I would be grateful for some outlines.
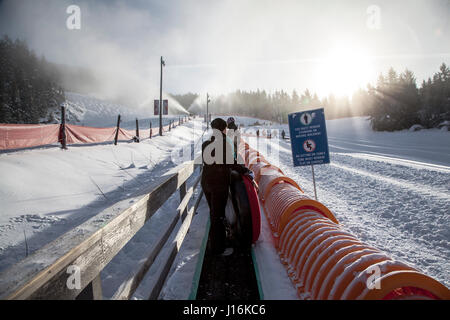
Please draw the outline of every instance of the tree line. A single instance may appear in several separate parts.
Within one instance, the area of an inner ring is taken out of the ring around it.
[[[53,122],[52,115],[49,110],[58,106],[65,101],[64,91],[60,84],[59,74],[57,68],[43,57],[38,58],[34,52],[29,49],[24,41],[18,40],[13,41],[5,35],[0,41],[0,123],[30,123]]]
[[[300,94],[295,90],[289,93],[283,90],[268,92],[261,90],[246,91],[240,90],[230,93],[213,96],[209,109],[211,113],[222,114],[229,114],[259,118],[276,122],[286,123],[288,114],[313,108],[324,107],[327,119],[332,119],[355,116],[369,116],[373,130],[381,131],[406,130],[417,123],[429,129],[450,120],[450,69],[444,62],[437,72],[418,87],[413,72],[407,70],[399,74],[392,67],[387,73],[379,76],[376,85],[368,85],[366,89],[361,89],[354,93],[351,98],[331,95],[321,99],[314,93],[307,89]],[[0,123],[30,123],[55,122],[54,111],[65,99],[63,86],[81,93],[91,88],[97,80],[87,70],[57,65],[49,62],[43,57],[38,58],[34,52],[29,49],[24,41],[18,40],[13,41],[5,35],[0,41]],[[182,106],[195,113],[204,114],[204,105],[198,102],[199,98],[197,93],[172,95]]]
[[[209,107],[210,113],[223,114],[229,114],[259,118],[276,122],[287,123],[287,117],[289,113],[323,107],[327,119],[333,119],[356,116],[368,116],[373,129],[377,131],[390,131],[407,129],[416,124],[429,128],[437,127],[440,123],[450,120],[450,70],[444,62],[438,71],[418,88],[414,74],[409,69],[399,74],[392,67],[385,75],[381,74],[375,86],[369,84],[366,89],[359,89],[350,97],[338,97],[332,94],[324,98],[320,99],[317,94],[307,89],[299,95],[295,89],[290,93],[282,90],[269,93],[264,90],[248,91],[238,90],[231,93],[218,95],[213,97]],[[186,95],[176,95],[175,97],[185,108],[197,113],[204,113],[204,103],[195,105],[195,101],[198,95],[190,93]]]
[[[439,72],[435,73],[432,78],[423,81],[420,88],[417,87],[416,80],[413,72],[406,70],[399,75],[392,67],[386,75],[380,75],[377,82],[376,86],[368,86],[368,94],[367,101],[370,106],[369,111],[370,118],[373,129],[379,131],[389,131],[407,129],[415,124],[419,124],[426,128],[431,128],[436,127],[443,122],[450,120],[450,70],[444,62],[440,67]]]

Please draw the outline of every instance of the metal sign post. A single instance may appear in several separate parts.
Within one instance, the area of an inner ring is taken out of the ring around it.
[[[162,117],[163,109],[162,111],[163,105],[162,107],[163,102],[162,95],[163,75],[163,66],[165,66],[165,61],[164,61],[162,56],[161,55],[160,66],[160,91],[159,110],[159,135],[162,136],[163,134]]]
[[[316,187],[315,176],[314,169],[314,165],[311,165],[312,170],[312,174],[314,189],[315,200],[317,201],[318,200],[317,195]]]
[[[208,92],[207,94],[207,99],[206,103],[207,101],[206,108],[206,115],[207,129],[209,129],[209,124],[210,120],[209,115],[209,106],[210,100]]]

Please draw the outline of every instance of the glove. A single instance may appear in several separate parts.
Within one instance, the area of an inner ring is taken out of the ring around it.
[[[253,182],[255,177],[253,171],[249,170],[245,173],[246,177],[247,175]]]
[[[247,173],[245,173],[245,176],[249,177],[253,186],[254,186],[257,192],[259,192],[259,187],[257,183],[254,179],[254,172],[250,170],[249,169]]]

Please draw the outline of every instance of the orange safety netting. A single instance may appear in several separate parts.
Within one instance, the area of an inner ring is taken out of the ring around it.
[[[110,141],[114,140],[116,128],[103,128],[85,127],[76,125],[72,125],[66,124],[66,144],[92,143],[96,143]]]
[[[0,124],[0,150],[4,150],[24,148],[32,147],[57,143],[60,129],[60,124],[44,125],[35,125],[13,124]]]
[[[0,124],[0,150],[4,150],[19,149],[47,145],[61,142],[61,124],[40,125],[36,124]],[[113,141],[117,130],[115,127],[103,128],[88,127],[69,124],[65,124],[66,144],[99,143]],[[132,140],[136,134],[136,130],[130,130],[119,128],[118,140]],[[139,135],[141,139],[150,138],[150,129],[139,130]],[[159,134],[159,126],[151,129],[152,136]],[[169,131],[169,125],[163,126],[163,131]]]

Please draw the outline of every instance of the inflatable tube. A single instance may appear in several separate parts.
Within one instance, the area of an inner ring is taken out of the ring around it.
[[[421,291],[425,294],[419,299],[428,298],[435,299],[450,300],[450,292],[443,284],[432,278],[419,272],[411,270],[406,270],[402,271],[396,271],[388,273],[375,281],[374,286],[378,285],[380,289],[376,290],[371,290],[364,286],[360,286],[362,290],[354,290],[351,286],[361,285],[356,283],[351,283],[348,289],[344,294],[341,299],[376,300],[392,298],[392,293],[395,291],[400,289],[405,291],[405,288],[416,288],[415,292]],[[362,292],[358,297],[354,292]],[[401,299],[401,296],[397,296],[396,299]]]
[[[254,171],[255,175],[255,179],[258,184],[259,184],[260,180],[262,175],[270,174],[270,172],[274,170],[279,172],[284,175],[283,171],[279,168],[275,166],[268,164],[261,163],[257,165],[255,165],[253,166],[254,170],[252,169]]]
[[[236,215],[236,231],[239,243],[244,246],[248,246],[257,241],[260,235],[261,221],[259,202],[259,199],[255,188],[249,177],[241,175],[234,171],[232,171],[231,178],[231,184],[230,188],[233,205]]]
[[[258,239],[260,234],[261,226],[261,214],[258,195],[256,189],[251,180],[248,176],[244,176],[243,181],[245,185],[250,205],[252,221],[252,243],[255,243]]]

